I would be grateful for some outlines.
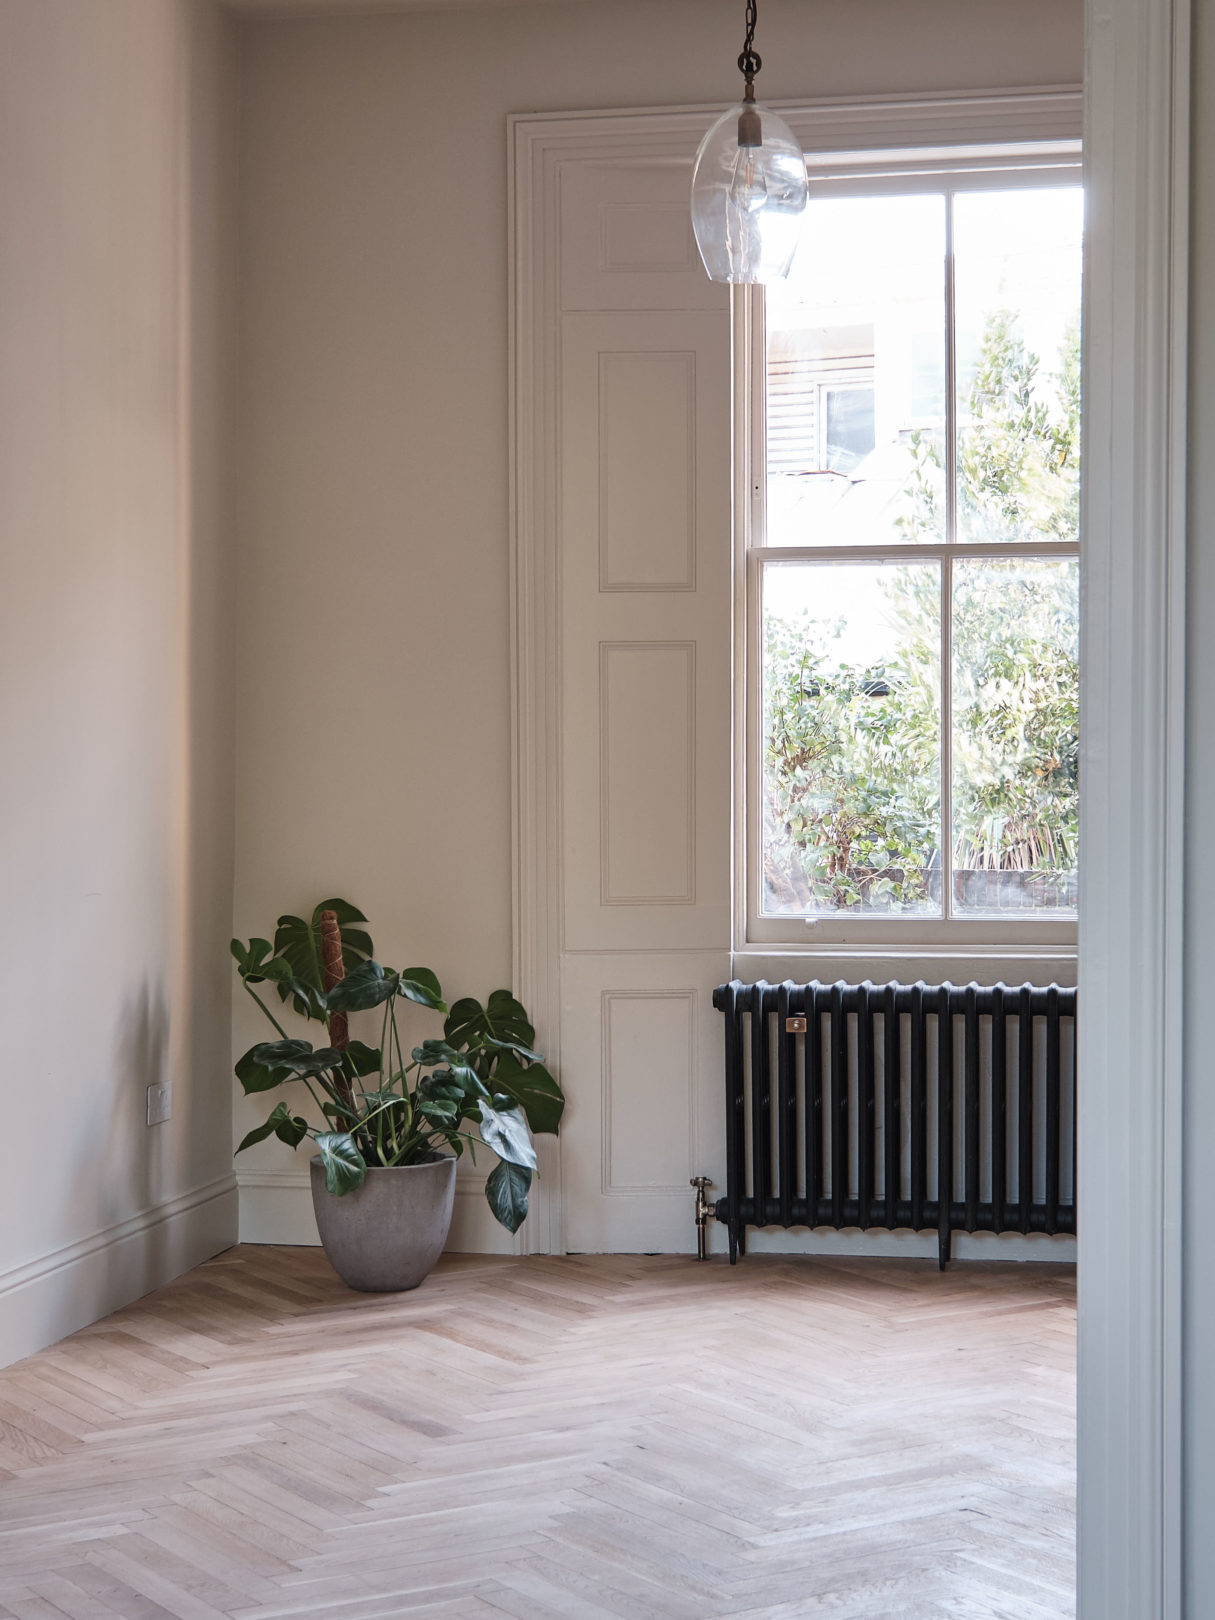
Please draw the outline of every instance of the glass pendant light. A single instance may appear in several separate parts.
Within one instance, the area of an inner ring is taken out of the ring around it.
[[[739,284],[765,283],[787,275],[796,248],[808,193],[805,160],[800,144],[785,121],[755,101],[754,79],[763,64],[753,45],[757,15],[756,0],[747,0],[745,45],[737,63],[746,80],[742,105],[726,112],[711,127],[699,146],[692,180],[692,217],[697,244],[710,280]]]

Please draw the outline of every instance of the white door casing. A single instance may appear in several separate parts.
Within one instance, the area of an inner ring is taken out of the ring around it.
[[[1086,199],[1081,665],[1082,738],[1078,1224],[1080,1248],[1078,1615],[1083,1620],[1195,1620],[1209,1611],[1211,1593],[1182,1595],[1182,954],[1184,897],[1186,432],[1190,97],[1189,0],[1090,0],[1086,7],[1085,163]]]

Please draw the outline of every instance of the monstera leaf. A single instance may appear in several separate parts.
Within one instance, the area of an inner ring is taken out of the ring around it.
[[[326,1178],[326,1188],[332,1195],[341,1196],[360,1187],[366,1176],[366,1166],[349,1132],[319,1133],[316,1140]]]
[[[421,967],[402,969],[399,975],[398,993],[422,1006],[447,1013],[447,1005],[442,997],[442,991],[438,978],[431,970]]]
[[[260,983],[268,980],[284,981],[292,977],[292,969],[285,960],[273,956],[270,941],[254,936],[245,947],[237,938],[230,941],[230,951],[237,963],[241,979],[248,984]]]
[[[329,991],[327,1001],[329,1010],[347,1012],[368,1010],[381,1005],[395,995],[401,995],[424,1006],[446,1012],[446,1005],[442,1000],[439,982],[433,973],[421,967],[399,971],[384,968],[373,959],[358,965]]]
[[[288,1059],[303,1057],[312,1053],[311,1044],[298,1040],[286,1040],[277,1042],[260,1043],[249,1049],[235,1065],[235,1073],[247,1095],[272,1089],[294,1077],[294,1071],[286,1065]]]
[[[279,917],[273,944],[275,957],[286,963],[292,979],[319,995],[323,992],[324,982],[321,948],[321,913],[329,909],[335,913],[341,931],[343,963],[348,974],[374,954],[373,942],[367,932],[353,925],[365,923],[368,919],[355,907],[340,898],[319,902],[309,920],[288,914]],[[292,999],[297,1012],[306,1017],[325,1017],[324,1003],[318,1003],[289,981],[278,983],[279,996],[285,1001]]]
[[[331,1011],[350,1012],[368,1010],[384,1003],[395,993],[398,977],[394,970],[386,970],[377,962],[369,959],[348,971],[344,979],[332,987],[327,998]]]
[[[447,1041],[466,1048],[479,1077],[490,1089],[504,1094],[523,1109],[532,1132],[556,1134],[566,1102],[559,1084],[545,1067],[533,1046],[535,1032],[521,1004],[507,990],[494,990],[484,1007],[473,998],[463,998],[454,1005],[445,1026]]]
[[[516,1105],[498,1106],[483,1100],[480,1110],[480,1133],[483,1141],[503,1160],[530,1169],[535,1169],[537,1162],[535,1150],[530,1137],[524,1113]],[[508,1099],[504,1097],[493,1102],[508,1103]]]
[[[489,1093],[474,1069],[466,1053],[455,1048],[443,1040],[427,1039],[412,1050],[413,1061],[424,1068],[439,1070],[450,1076],[466,1091],[477,1097],[487,1097]]]
[[[565,1103],[564,1095],[557,1081],[541,1063],[523,1064],[510,1050],[501,1054],[493,1072],[492,1083],[494,1090],[508,1095],[524,1112],[531,1131],[537,1134],[557,1134]]]
[[[235,1072],[247,1094],[268,1090],[291,1079],[310,1077],[331,1073],[343,1063],[344,1053],[334,1048],[313,1049],[310,1043],[295,1038],[261,1043],[249,1049],[235,1066]]]
[[[263,1125],[252,1130],[244,1137],[236,1151],[238,1153],[273,1134],[294,1149],[305,1137],[308,1129],[306,1120],[299,1116],[292,1116],[286,1102],[280,1102]]]
[[[486,1197],[492,1212],[498,1221],[512,1233],[516,1232],[528,1213],[528,1195],[532,1178],[532,1171],[503,1159],[488,1176],[485,1185]]]
[[[346,1066],[347,1072],[352,1072],[357,1078],[379,1072],[381,1064],[381,1048],[373,1048],[358,1040],[350,1040],[345,1050]]]
[[[500,989],[493,991],[484,1007],[473,998],[463,998],[453,1005],[445,1025],[445,1038],[454,1046],[477,1050],[510,1049],[527,1059],[536,1059],[540,1056],[531,1049],[536,1035],[523,1007],[508,991]]]

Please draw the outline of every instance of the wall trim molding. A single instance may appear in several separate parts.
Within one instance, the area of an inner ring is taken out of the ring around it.
[[[561,779],[562,687],[558,421],[560,353],[557,247],[562,166],[637,157],[690,164],[701,136],[719,107],[679,107],[512,116],[508,121],[510,546],[512,726],[513,976],[515,990],[532,1013],[541,1047],[559,1070],[561,1061],[562,873]],[[980,143],[1073,141],[1081,130],[1082,90],[1066,84],[997,91],[776,103],[810,151],[962,149]],[[541,1138],[532,1213],[519,1233],[517,1251],[565,1252],[565,1226],[560,1142]],[[716,948],[728,953],[733,942],[725,937]]]
[[[979,140],[987,144],[1073,142],[1082,120],[1083,87],[1075,83],[1056,84],[949,93],[911,93],[890,97],[844,97],[769,101],[801,138],[808,151],[919,150],[932,145],[966,148]],[[721,102],[660,107],[605,109],[512,115],[508,122],[514,159],[537,147],[562,148],[568,157],[604,156],[604,141],[617,136],[625,147],[640,146],[654,150],[667,144],[693,157],[702,134],[722,110]],[[518,183],[519,167],[513,167],[512,178]]]
[[[1085,1010],[1079,1057],[1080,1095],[1101,1100],[1080,1113],[1079,1620],[1179,1620],[1182,1614],[1181,1191],[1183,845],[1189,67],[1189,0],[1087,0],[1085,161],[1087,198],[1082,626],[1082,747],[1080,992]]]
[[[236,1240],[237,1181],[230,1170],[225,1175],[0,1273],[0,1366],[15,1361],[113,1312],[232,1245]]]
[[[246,1189],[266,1189],[275,1190],[283,1188],[304,1189],[311,1195],[310,1170],[306,1167],[252,1169],[237,1172],[235,1179],[238,1189],[242,1192]],[[483,1181],[474,1178],[466,1179],[461,1178],[456,1181],[456,1197],[483,1196]]]
[[[282,1167],[247,1167],[235,1172],[239,1194],[239,1242],[260,1245],[321,1246],[313,1212],[310,1173],[306,1163]],[[485,1202],[482,1179],[475,1175],[457,1178],[455,1210],[448,1248],[457,1252],[513,1253],[515,1241],[494,1221]]]

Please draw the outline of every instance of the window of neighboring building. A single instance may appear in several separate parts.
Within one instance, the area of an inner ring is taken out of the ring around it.
[[[740,400],[749,417],[746,518],[748,684],[747,863],[751,938],[804,940],[807,920],[831,938],[1064,942],[1073,938],[1077,903],[1080,346],[1082,194],[1072,166],[998,165],[949,174],[845,172],[812,189],[804,240],[788,282],[745,297],[750,332]]]

